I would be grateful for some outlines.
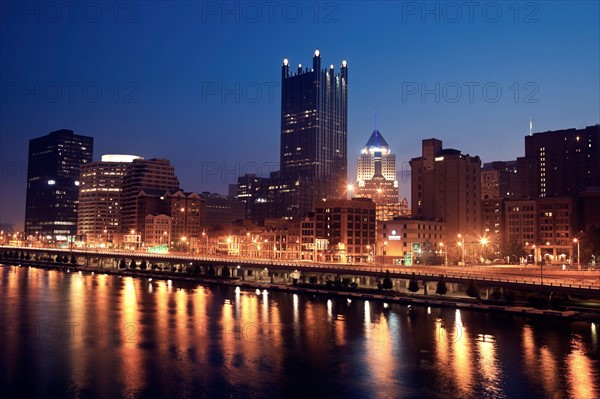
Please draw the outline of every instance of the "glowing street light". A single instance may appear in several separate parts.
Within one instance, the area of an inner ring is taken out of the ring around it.
[[[464,237],[459,233],[457,236],[459,240],[460,241],[456,244],[460,247],[461,247],[461,253],[462,265],[465,266],[465,246]]]
[[[581,270],[580,259],[580,244],[578,239],[574,237],[573,242],[577,244],[577,264],[578,272],[582,271]]]
[[[445,258],[444,259],[444,265],[447,266],[447,251],[448,250],[444,251]],[[444,249],[444,244],[445,243],[441,242],[439,244],[440,247],[440,251],[443,251]]]
[[[188,245],[187,238],[186,236],[182,236],[180,239],[185,252],[187,252],[187,247]]]
[[[480,239],[480,243],[482,247],[482,256],[485,263],[486,247],[488,243],[488,241],[487,237],[483,237]]]

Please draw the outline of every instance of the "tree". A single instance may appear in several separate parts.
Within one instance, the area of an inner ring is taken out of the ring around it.
[[[446,294],[448,290],[443,275],[440,275],[440,278],[437,283],[436,290],[436,294],[443,295],[445,295]]]
[[[76,257],[73,254],[71,257],[70,263],[74,265],[78,264],[77,263]]]
[[[510,304],[514,302],[516,298],[516,296],[514,290],[510,289],[504,289],[503,294],[503,298],[506,302]]]
[[[393,283],[390,277],[390,275],[389,271],[386,271],[384,279],[382,285],[382,289],[386,290],[388,289],[392,289],[393,287]]]
[[[591,262],[591,261],[595,256],[596,262],[600,262],[600,226],[593,226],[582,233],[579,238],[580,244],[580,255],[582,260],[582,264]]]
[[[152,266],[152,270],[157,271],[159,268],[158,264],[154,263]]]
[[[211,265],[208,270],[208,275],[213,276],[217,275],[216,274],[216,271],[214,267],[214,266]]]
[[[545,294],[541,292],[536,292],[531,294],[526,298],[531,306],[540,308],[545,307],[549,304],[549,297]]]
[[[502,248],[502,253],[504,257],[509,257],[511,262],[517,262],[518,264],[519,259],[523,258],[527,256],[527,252],[524,246],[520,241],[515,238],[511,238]]]
[[[122,269],[126,269],[127,267],[125,259],[121,259],[120,263],[119,264],[119,268]]]
[[[146,270],[147,268],[147,263],[145,259],[143,259],[140,265],[140,269],[142,270]]]
[[[132,259],[129,266],[130,269],[136,269],[137,265],[135,259]]]
[[[480,291],[475,280],[471,279],[468,286],[466,290],[466,294],[470,297],[479,299],[480,297]]]
[[[62,255],[60,254],[58,254],[55,259],[55,262],[58,263],[62,263]]]
[[[420,288],[414,272],[413,271],[411,278],[409,282],[408,290],[411,292],[418,292]]]
[[[222,271],[221,275],[225,277],[230,277],[230,269],[226,266],[225,265],[222,269]]]
[[[499,301],[502,297],[502,292],[500,289],[494,288],[491,294],[491,299],[495,301]]]

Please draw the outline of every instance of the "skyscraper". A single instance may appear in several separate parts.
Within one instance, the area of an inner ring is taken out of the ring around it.
[[[525,137],[525,156],[517,159],[518,177],[520,181],[521,196],[530,198],[547,197],[574,196],[586,191],[588,188],[600,186],[600,124],[580,129],[569,129],[537,133]]]
[[[29,145],[25,227],[26,236],[42,237],[50,240],[65,241],[68,237],[75,236],[77,229],[77,213],[80,178],[80,166],[93,160],[93,138],[88,136],[76,135],[70,130],[62,129],[41,137],[30,140]]]
[[[398,184],[396,176],[396,162],[395,155],[391,153],[390,147],[376,127],[361,153],[358,160],[357,177],[357,196],[371,198],[377,205],[392,204],[398,203]]]
[[[126,234],[132,230],[142,233],[144,229],[146,214],[138,214],[137,198],[141,191],[146,190],[177,191],[179,188],[179,182],[174,172],[174,168],[167,159],[153,159],[135,159],[132,163],[128,165],[126,173],[123,179],[123,185],[122,200],[123,204],[121,216],[121,231]]]
[[[518,197],[517,160],[513,161],[497,161],[484,164],[481,171],[481,199],[494,198],[513,198]]]
[[[77,232],[81,239],[89,243],[99,242],[103,243],[112,242],[115,233],[120,233],[123,179],[128,165],[135,160],[141,157],[130,155],[102,155],[101,161],[84,164],[81,168]]]
[[[291,72],[288,58],[284,59],[282,67],[280,170],[271,173],[268,178],[253,178],[252,188],[247,176],[238,180],[237,197],[247,202],[253,220],[260,223],[267,216],[274,218],[301,219],[309,212],[313,211],[316,203],[325,199],[341,198],[345,193],[347,185],[347,121],[348,69],[346,60],[342,61],[340,71],[336,74],[333,64],[328,68],[321,68],[321,58],[319,50],[315,50],[311,68],[302,68],[301,63],[295,72]]]
[[[340,71],[337,75],[332,64],[329,68],[321,68],[321,58],[319,50],[315,50],[312,61],[312,67],[303,69],[300,63],[296,73],[291,73],[288,60],[284,59],[282,69],[281,127],[280,160],[282,179],[308,179],[312,181],[315,197],[336,198],[345,190],[347,175],[347,115],[348,69],[346,61],[342,61]]]
[[[452,237],[460,234],[468,240],[477,241],[481,235],[480,180],[481,161],[478,156],[463,155],[459,150],[442,148],[442,141],[435,139],[427,139],[422,141],[422,156],[410,160],[411,171],[412,211],[413,217],[433,219],[446,222],[446,237]]]

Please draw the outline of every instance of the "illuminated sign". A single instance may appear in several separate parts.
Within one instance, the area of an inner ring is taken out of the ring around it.
[[[165,244],[161,245],[159,245],[151,247],[148,247],[147,250],[148,253],[157,254],[164,254],[168,253],[168,246]]]

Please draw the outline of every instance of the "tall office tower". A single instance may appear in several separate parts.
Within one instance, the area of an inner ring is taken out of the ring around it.
[[[284,59],[282,67],[281,132],[280,161],[282,178],[286,180],[310,179],[314,199],[337,198],[346,190],[347,172],[347,115],[348,69],[346,61],[342,61],[340,72],[336,75],[333,64],[328,68],[321,68],[321,58],[319,50],[315,50],[311,68],[302,69],[302,65],[298,66],[296,73],[291,73],[288,60]]]
[[[256,176],[255,174],[245,174],[245,175],[238,177],[238,182],[235,188],[236,192],[234,198],[244,203],[245,205],[245,218],[251,220],[256,223],[262,223],[266,217],[270,217],[264,213],[268,192],[268,188],[265,183],[269,178]]]
[[[412,212],[413,217],[434,219],[446,222],[446,232],[445,236],[449,238],[460,234],[467,240],[475,241],[483,235],[480,229],[481,222],[480,211],[480,176],[481,162],[478,156],[463,155],[460,151],[453,149],[442,149],[442,141],[435,139],[428,139],[422,141],[422,157],[410,159],[411,170]]]
[[[76,135],[70,130],[62,129],[41,137],[30,140],[29,145],[25,227],[25,236],[31,236],[48,240],[65,241],[68,237],[75,236],[77,231],[77,213],[80,178],[80,166],[93,160],[93,138],[88,136]]]
[[[537,133],[525,137],[525,156],[518,159],[518,174],[520,182],[522,196],[532,198],[545,197],[574,196],[585,191],[589,188],[600,186],[600,124],[580,129],[569,129]]]
[[[174,172],[174,168],[168,159],[136,159],[128,165],[123,181],[121,221],[121,232],[128,233],[132,230],[143,234],[145,223],[146,214],[138,214],[137,198],[141,191],[146,190],[177,191],[179,188],[179,182]]]
[[[481,199],[494,198],[513,198],[518,197],[517,160],[513,161],[497,161],[484,164],[481,171]]]
[[[81,171],[78,212],[77,233],[81,239],[89,243],[106,243],[113,242],[114,235],[120,232],[123,180],[128,164],[141,157],[130,155],[111,155],[102,155],[101,161],[88,163],[81,166]]]
[[[358,159],[357,178],[358,185],[356,195],[358,197],[367,197],[372,199],[377,205],[392,204],[398,204],[398,184],[396,176],[396,164],[395,155],[391,153],[390,147],[376,127],[362,151]]]

